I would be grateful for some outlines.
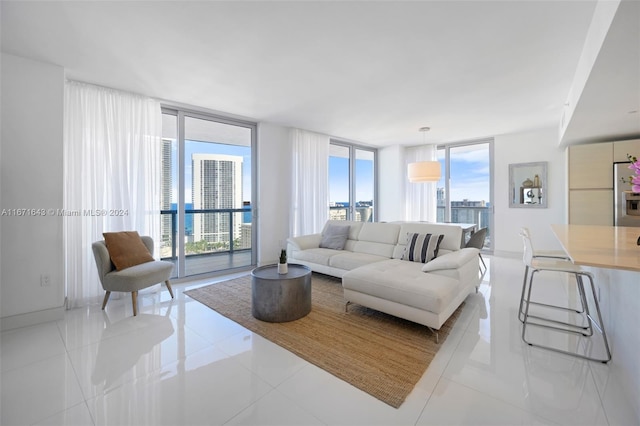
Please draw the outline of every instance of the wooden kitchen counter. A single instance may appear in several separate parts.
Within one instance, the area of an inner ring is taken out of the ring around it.
[[[552,229],[562,246],[564,250],[575,264],[587,266],[634,271],[640,272],[640,246],[637,245],[637,241],[640,236],[640,227],[625,227],[582,225],[572,225],[552,224]],[[640,284],[640,278],[637,283]]]

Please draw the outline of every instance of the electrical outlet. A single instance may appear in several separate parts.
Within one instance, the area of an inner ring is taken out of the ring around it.
[[[50,286],[51,282],[51,278],[49,274],[41,274],[40,280],[40,284],[42,287],[46,287]]]

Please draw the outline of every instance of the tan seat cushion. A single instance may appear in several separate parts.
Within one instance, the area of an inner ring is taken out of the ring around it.
[[[121,232],[110,232],[102,233],[112,262],[118,271],[137,265],[148,262],[153,261],[154,259],[140,237],[137,231],[125,231]]]

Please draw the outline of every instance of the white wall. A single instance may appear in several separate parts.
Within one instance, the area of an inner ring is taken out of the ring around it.
[[[566,223],[567,197],[566,149],[558,147],[558,134],[556,128],[548,128],[525,133],[501,135],[494,138],[494,200],[495,204],[494,254],[508,256],[522,253],[522,241],[518,231],[524,226],[530,229],[535,247],[546,249],[562,249],[549,226],[555,223]],[[516,163],[540,162],[547,161],[548,207],[543,209],[509,208],[509,164]]]
[[[280,245],[285,243],[289,235],[289,222],[291,194],[291,145],[289,137],[289,128],[267,123],[260,123],[258,127],[258,218],[259,235],[258,248],[258,265],[276,263],[281,249],[286,247]]]
[[[1,140],[1,209],[61,209],[63,202],[63,116],[64,72],[63,68],[2,53],[1,62],[1,117],[2,121]],[[0,312],[3,328],[21,314],[46,312],[63,306],[64,298],[62,242],[62,217],[48,216],[12,216],[2,215],[1,220],[1,233]],[[49,274],[50,286],[42,287],[40,281],[41,274]]]
[[[380,149],[378,153],[378,197],[377,204],[378,212],[377,221],[383,222],[400,221],[404,220],[405,216],[405,187],[407,179],[406,174],[404,156],[404,147],[400,146],[393,146]]]

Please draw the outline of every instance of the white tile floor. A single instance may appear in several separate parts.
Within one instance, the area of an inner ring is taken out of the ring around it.
[[[523,268],[520,260],[486,256],[491,266],[477,294],[469,296],[462,315],[426,373],[400,409],[394,409],[256,335],[182,294],[204,282],[175,285],[176,299],[171,300],[166,290],[140,294],[140,315],[131,317],[130,297],[112,300],[104,313],[99,305],[68,311],[62,321],[2,332],[0,341],[1,425],[185,425],[189,424],[256,425],[502,425],[609,424],[596,381],[606,381],[608,366],[530,347],[522,343],[517,312]],[[549,294],[565,287],[557,275],[545,278]],[[606,406],[615,409],[615,402]]]

